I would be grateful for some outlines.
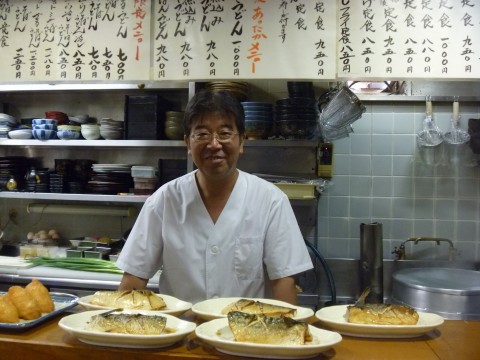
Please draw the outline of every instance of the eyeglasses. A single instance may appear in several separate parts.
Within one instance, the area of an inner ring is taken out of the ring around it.
[[[214,138],[220,143],[226,143],[232,140],[235,135],[239,135],[239,132],[225,131],[226,130],[218,132],[211,133],[209,132],[197,132],[193,133],[190,135],[193,140],[197,142],[211,142]]]

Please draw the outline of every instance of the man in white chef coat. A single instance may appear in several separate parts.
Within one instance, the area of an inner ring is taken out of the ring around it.
[[[186,107],[184,123],[185,132],[184,139],[191,157],[197,169],[162,186],[147,199],[130,233],[116,265],[125,272],[118,290],[144,289],[149,279],[161,268],[159,292],[193,303],[217,297],[235,297],[272,298],[295,304],[297,295],[294,276],[313,267],[311,259],[287,196],[274,185],[260,178],[237,169],[237,161],[243,150],[245,129],[243,106],[233,95],[226,91],[213,92],[201,91],[194,96]]]

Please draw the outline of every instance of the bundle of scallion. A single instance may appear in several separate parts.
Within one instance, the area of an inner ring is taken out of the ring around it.
[[[123,274],[123,271],[118,268],[113,262],[107,260],[84,258],[60,258],[38,257],[26,259],[24,259],[28,262],[39,265],[62,268],[74,270],[96,272],[119,274]]]

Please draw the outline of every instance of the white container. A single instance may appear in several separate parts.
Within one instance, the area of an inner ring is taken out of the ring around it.
[[[131,169],[131,174],[133,178],[156,178],[156,169],[152,166],[132,166]]]

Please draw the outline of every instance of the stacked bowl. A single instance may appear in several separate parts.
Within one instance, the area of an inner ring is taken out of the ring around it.
[[[1,113],[0,114],[0,138],[7,138],[10,131],[16,127],[17,126],[17,122],[15,118],[15,117],[12,116],[7,114]]]
[[[45,113],[45,117],[48,119],[53,119],[57,121],[57,125],[60,125],[67,124],[68,120],[68,118],[67,114],[59,111],[48,111],[46,112]]]
[[[53,139],[57,138],[57,120],[53,119],[32,119],[32,134],[35,139],[44,141],[45,140]]]
[[[101,137],[100,132],[100,126],[96,123],[88,123],[84,124],[81,124],[81,134],[85,140],[96,140],[100,138]]]
[[[81,127],[76,125],[58,125],[57,136],[59,139],[68,140],[75,139],[79,139],[81,135]]]
[[[253,102],[243,102],[241,103],[243,107],[245,115],[245,135],[246,139],[264,139],[268,138],[271,134],[273,125],[273,107],[271,103],[267,102]]]
[[[166,114],[165,126],[164,130],[166,138],[170,140],[183,140],[184,132],[183,126],[183,122],[184,112],[178,111],[167,111]]]
[[[100,122],[100,133],[101,137],[107,140],[115,140],[122,139],[123,137],[123,121],[120,121],[114,120],[110,118],[102,118]]]
[[[318,109],[316,99],[309,97],[291,97],[282,99],[276,101],[276,118],[275,123],[278,134],[279,135],[287,139],[311,139],[318,135]]]

